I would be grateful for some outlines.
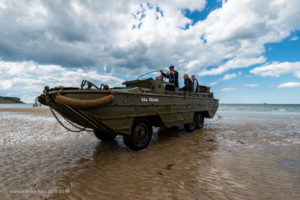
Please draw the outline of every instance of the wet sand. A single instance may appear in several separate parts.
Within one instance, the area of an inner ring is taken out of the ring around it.
[[[148,148],[137,152],[132,151],[125,147],[120,136],[115,141],[103,142],[96,139],[92,132],[71,133],[65,130],[55,121],[48,109],[42,108],[0,108],[0,200],[17,199],[202,199],[280,199],[291,200],[300,199],[300,113],[276,112],[233,112],[227,111],[219,112],[214,119],[206,120],[204,128],[190,133],[185,133],[182,127],[167,129],[156,129],[153,137],[153,141]]]

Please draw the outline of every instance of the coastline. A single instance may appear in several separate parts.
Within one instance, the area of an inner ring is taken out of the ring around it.
[[[16,97],[8,97],[0,96],[0,104],[24,104],[24,102],[22,102],[20,98]]]

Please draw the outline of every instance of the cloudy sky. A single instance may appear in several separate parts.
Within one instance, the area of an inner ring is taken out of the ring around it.
[[[56,86],[60,85],[71,86],[78,86],[83,78],[91,80],[97,84],[104,83],[114,86],[118,86],[125,80],[130,80],[145,72],[162,69],[167,69],[169,65],[174,65],[179,72],[181,79],[184,73],[195,74],[201,84],[211,86],[212,90],[222,103],[300,103],[300,0],[294,0],[158,0],[104,0],[100,1],[82,0],[0,0],[0,96],[17,96],[28,102],[33,102],[36,96],[41,93],[45,85]]]

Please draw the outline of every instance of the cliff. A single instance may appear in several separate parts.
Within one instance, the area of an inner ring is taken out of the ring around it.
[[[21,101],[20,98],[14,97],[4,97],[0,96],[0,105],[2,102],[2,104],[17,103],[25,103]]]

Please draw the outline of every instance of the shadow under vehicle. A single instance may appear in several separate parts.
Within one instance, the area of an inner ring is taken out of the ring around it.
[[[202,128],[204,123],[204,118],[212,118],[215,114],[218,108],[219,102],[210,91],[210,88],[205,86],[199,86],[199,92],[195,93],[180,91],[175,91],[174,84],[150,78],[146,79],[140,79],[124,82],[125,87],[116,87],[110,88],[106,85],[101,84],[100,88],[88,81],[83,80],[80,88],[68,87],[60,87],[50,88],[46,86],[42,94],[37,98],[39,102],[50,107],[52,112],[59,121],[53,110],[57,112],[69,122],[81,130],[88,128],[93,129],[95,136],[103,141],[113,139],[118,135],[122,135],[124,143],[133,150],[139,150],[148,146],[151,141],[152,135],[152,126],[159,127],[170,127],[184,124],[185,131],[192,131],[196,128]]]

